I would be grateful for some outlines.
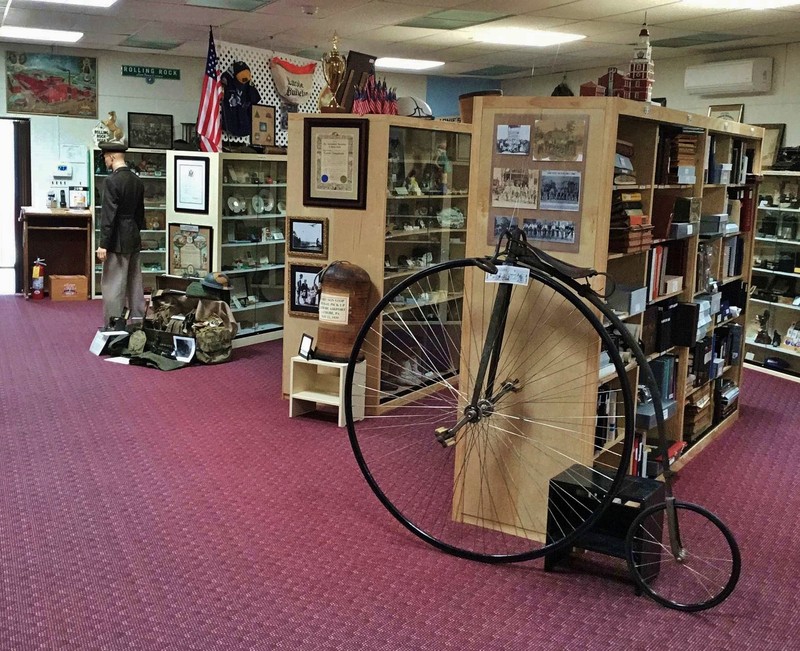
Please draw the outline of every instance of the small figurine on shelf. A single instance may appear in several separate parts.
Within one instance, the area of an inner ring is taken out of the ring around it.
[[[437,147],[434,159],[436,165],[439,173],[440,187],[442,194],[447,194],[448,190],[449,179],[452,174],[452,164],[447,155],[447,144],[446,140],[442,140],[437,143]]]
[[[772,344],[772,339],[769,334],[768,329],[770,314],[769,310],[765,310],[762,314],[757,314],[756,319],[759,325],[759,331],[755,337],[755,343],[759,344],[770,345]]]
[[[407,185],[409,194],[418,196],[422,196],[422,191],[417,180],[416,175],[414,171],[412,171],[409,176],[407,180]]]

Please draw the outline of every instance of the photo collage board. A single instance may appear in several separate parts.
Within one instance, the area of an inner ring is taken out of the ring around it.
[[[513,224],[522,228],[531,243],[544,250],[575,252],[579,251],[581,213],[589,122],[589,116],[584,114],[542,114],[535,115],[503,114],[495,116],[487,244],[494,245],[504,229]]]

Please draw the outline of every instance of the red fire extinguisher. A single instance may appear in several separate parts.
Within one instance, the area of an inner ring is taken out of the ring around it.
[[[40,300],[44,298],[44,284],[46,264],[44,260],[45,259],[37,258],[33,264],[32,273],[32,285],[31,287],[33,300]]]

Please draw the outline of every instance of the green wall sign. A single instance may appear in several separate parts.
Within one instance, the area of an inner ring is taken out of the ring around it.
[[[121,65],[121,72],[122,76],[135,77],[141,77],[148,80],[161,79],[180,80],[180,69],[127,65]]]

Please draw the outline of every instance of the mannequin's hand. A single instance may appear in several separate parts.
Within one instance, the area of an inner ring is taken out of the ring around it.
[[[96,255],[99,261],[103,262],[106,258],[107,252],[106,248],[98,247],[96,251]]]

